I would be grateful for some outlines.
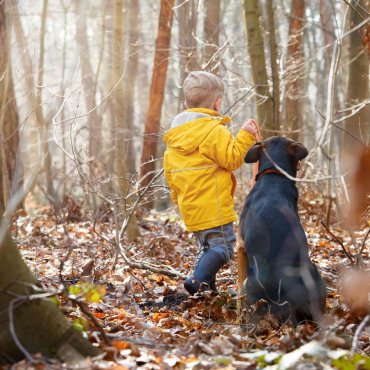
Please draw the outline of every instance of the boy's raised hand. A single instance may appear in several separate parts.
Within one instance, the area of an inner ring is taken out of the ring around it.
[[[243,124],[242,129],[255,136],[257,135],[258,131],[257,126],[257,122],[253,119],[247,119]]]

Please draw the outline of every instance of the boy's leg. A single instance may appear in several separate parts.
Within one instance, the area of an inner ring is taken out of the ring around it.
[[[201,288],[216,290],[215,280],[216,274],[221,268],[225,264],[230,260],[233,254],[233,249],[235,241],[235,236],[233,227],[233,223],[229,223],[229,224],[195,233],[201,247],[201,254],[197,261],[193,274],[186,279],[184,284],[185,288],[190,294],[194,294]]]

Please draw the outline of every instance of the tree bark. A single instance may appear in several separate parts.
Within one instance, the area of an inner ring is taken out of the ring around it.
[[[205,43],[203,53],[203,69],[211,72],[217,74],[219,70],[219,64],[220,62],[218,53],[219,51],[219,40],[220,18],[220,0],[204,0],[205,15],[204,24],[204,39]]]
[[[128,182],[126,164],[126,152],[125,129],[124,121],[126,104],[125,103],[125,96],[123,78],[124,71],[123,62],[124,51],[123,50],[123,24],[124,0],[115,0],[114,7],[114,20],[113,41],[112,62],[113,84],[118,83],[114,92],[115,124],[115,170],[120,179],[118,180],[120,192],[124,194],[127,192]]]
[[[146,120],[143,143],[143,147],[141,159],[141,171],[140,175],[141,181],[141,186],[147,186],[155,174],[155,160],[157,155],[157,151],[159,136],[161,113],[162,105],[164,97],[164,93],[170,45],[174,0],[161,0],[161,4],[158,27],[152,76],[149,98],[149,105]],[[152,200],[147,203],[148,208],[152,207]]]
[[[260,23],[260,17],[259,0],[243,0],[243,4],[246,27],[247,35],[247,44],[251,67],[252,77],[255,90],[256,102],[257,119],[264,137],[270,133],[273,129],[273,104],[269,89],[269,86],[266,69],[266,64],[264,50],[264,45]],[[265,128],[267,131],[263,132]]]
[[[37,120],[36,110],[38,109],[36,102],[35,82],[34,80],[33,61],[30,56],[27,46],[27,41],[22,26],[16,2],[12,2],[9,10],[18,45],[18,51],[20,56],[23,69],[24,81],[26,92],[26,103],[25,105],[29,113],[27,123],[27,146],[23,150],[23,165],[25,175],[38,171],[42,158],[40,138],[41,134],[41,130],[40,125]]]
[[[271,135],[277,135],[280,127],[280,86],[279,65],[278,46],[277,48],[276,33],[275,19],[274,15],[275,11],[273,0],[267,0],[267,9],[269,32],[269,43],[270,53],[271,73],[272,79],[273,115],[273,124],[274,132],[271,133]]]
[[[3,76],[0,79],[0,137],[1,159],[0,182],[0,211],[5,209],[12,192],[12,182],[14,179],[16,189],[20,184],[20,177],[15,179],[18,145],[19,147],[18,119],[18,115],[15,98],[11,66],[9,59],[9,47],[6,23],[5,8],[5,2],[1,2],[0,7],[0,76]],[[18,167],[21,165],[18,160]],[[18,173],[20,172],[20,168],[18,168]]]
[[[178,11],[179,33],[180,69],[180,79],[182,84],[188,73],[188,72],[200,69],[197,51],[197,44],[195,40],[197,20],[197,16],[198,14],[196,10],[198,2],[197,1],[185,2],[182,0],[177,0]]]
[[[367,99],[369,99],[369,57],[363,43],[363,38],[366,25],[361,28],[353,32],[349,35],[348,46],[348,68],[346,94],[346,102],[347,108],[365,101]],[[369,126],[370,108],[369,104],[345,121],[344,128],[353,135],[360,139],[366,144],[370,144],[370,130]],[[348,16],[347,31],[355,27],[360,23],[369,15],[364,12],[368,8],[369,0],[359,0],[355,1],[351,0],[351,5],[348,9]],[[344,132],[343,139],[344,148],[351,151],[355,143],[351,137]]]
[[[130,177],[134,176],[136,172],[136,161],[134,140],[136,139],[135,128],[135,98],[139,59],[138,56],[139,49],[137,44],[139,39],[138,18],[140,7],[140,0],[129,0],[129,3],[127,7],[126,17],[126,21],[129,27],[128,34],[128,49],[126,65],[127,65],[126,70],[127,72],[124,80],[125,90],[125,96],[126,106],[124,120],[126,126],[127,148],[126,161],[128,173]]]
[[[114,21],[112,62],[113,66],[112,71],[113,75],[112,82],[117,85],[113,94],[114,98],[115,130],[115,171],[117,175],[118,189],[122,200],[120,207],[124,218],[126,217],[130,202],[127,198],[131,184],[128,176],[126,162],[127,158],[126,143],[126,137],[125,133],[126,129],[125,123],[126,99],[124,88],[124,70],[122,61],[123,59],[123,19],[124,5],[123,0],[115,0],[114,7]],[[136,222],[136,218],[132,216],[127,231],[127,235],[129,239],[133,239],[139,235],[139,230]]]
[[[36,286],[37,282],[25,264],[15,244],[8,234],[0,246],[0,365],[21,360],[27,353],[31,356],[37,352],[47,357],[58,357],[67,362],[78,360],[83,356],[93,356],[99,354],[98,349],[94,347],[75,330],[55,304],[49,299],[32,299],[34,292],[33,286]],[[73,359],[68,355],[74,353]]]
[[[96,109],[96,103],[95,90],[96,82],[95,80],[97,77],[93,71],[90,62],[89,47],[87,35],[87,11],[88,3],[83,1],[76,1],[74,3],[77,20],[76,27],[76,38],[78,49],[82,79],[84,90],[85,107],[87,112],[90,112],[88,116],[89,142],[89,160],[100,161],[100,151],[102,142],[101,127],[101,118]]]
[[[291,16],[289,28],[287,55],[285,66],[286,81],[285,92],[285,123],[290,131],[291,130],[289,137],[294,140],[298,140],[300,136],[302,128],[302,107],[301,107],[303,99],[302,82],[304,75],[303,33],[303,20],[305,17],[305,0],[292,0],[291,5]]]
[[[183,0],[177,0],[176,4],[178,8],[177,16],[179,24],[178,28],[179,34],[179,64],[180,70],[179,101],[178,111],[182,111],[184,108],[184,102],[182,84],[187,75],[190,71],[199,70],[200,66],[198,62],[197,45],[195,40],[197,19],[197,12],[196,10],[198,1],[187,2],[183,2]]]
[[[55,191],[53,183],[54,177],[52,171],[52,167],[51,154],[49,150],[49,140],[48,125],[44,115],[43,109],[42,98],[43,85],[44,63],[45,45],[46,29],[46,25],[48,6],[48,0],[43,0],[43,5],[41,19],[40,34],[39,57],[38,69],[37,74],[36,103],[35,111],[37,123],[41,129],[42,153],[44,163],[43,168],[45,174],[47,193],[55,203],[57,200],[57,195]]]

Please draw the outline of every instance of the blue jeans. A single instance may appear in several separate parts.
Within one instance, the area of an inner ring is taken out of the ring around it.
[[[200,249],[199,254],[197,261],[199,260],[203,253],[204,253],[211,248],[217,251],[223,255],[226,263],[230,261],[234,254],[234,247],[236,238],[234,232],[233,223],[231,223],[217,227],[200,231],[194,232],[196,238]]]
[[[184,285],[185,289],[192,295],[196,293],[197,291],[210,289],[217,292],[216,283],[216,275],[222,266],[230,260],[234,252],[234,243],[236,239],[233,228],[233,223],[228,224],[194,233],[199,243],[200,250],[193,273],[185,280]]]

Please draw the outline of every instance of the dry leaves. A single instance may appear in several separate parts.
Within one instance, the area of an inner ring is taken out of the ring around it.
[[[323,323],[321,332],[310,323],[293,328],[289,323],[281,327],[274,318],[267,317],[254,326],[249,323],[239,325],[237,313],[236,282],[236,266],[232,264],[218,275],[218,296],[208,292],[196,297],[189,297],[184,290],[181,281],[144,270],[131,270],[120,260],[115,264],[115,249],[100,237],[101,232],[108,238],[112,232],[110,221],[96,225],[96,234],[92,223],[83,214],[77,203],[65,201],[62,218],[47,209],[31,217],[25,214],[19,214],[14,223],[13,234],[26,261],[41,283],[49,290],[60,289],[59,272],[68,286],[78,286],[82,283],[104,285],[106,294],[99,301],[87,300],[89,309],[112,342],[109,346],[104,344],[98,331],[90,324],[87,333],[90,339],[99,346],[105,354],[103,358],[95,359],[91,368],[120,370],[140,368],[147,369],[254,369],[269,366],[274,370],[284,353],[293,351],[314,340],[320,345],[308,347],[312,351],[322,347],[326,350],[346,350],[351,347],[356,330],[363,317],[368,311],[369,276],[368,271],[368,247],[363,248],[363,264],[361,272],[351,269],[340,279],[342,271],[349,266],[350,262],[333,239],[320,224],[319,212],[323,203],[319,195],[308,191],[301,199],[301,216],[309,241],[311,257],[319,267],[328,286],[327,310],[328,314]],[[193,265],[197,252],[197,247],[189,234],[181,229],[174,215],[153,212],[141,220],[142,237],[133,242],[123,241],[130,258],[174,267],[186,274]],[[355,255],[357,248],[339,224],[333,224],[333,231],[342,241],[351,253]],[[64,296],[60,296],[62,307],[67,316],[74,320],[83,314]],[[364,329],[360,335],[357,349],[364,354],[370,352],[369,329]],[[365,234],[364,230],[359,230],[357,242],[361,244]],[[320,361],[331,362],[331,358],[326,354]]]

